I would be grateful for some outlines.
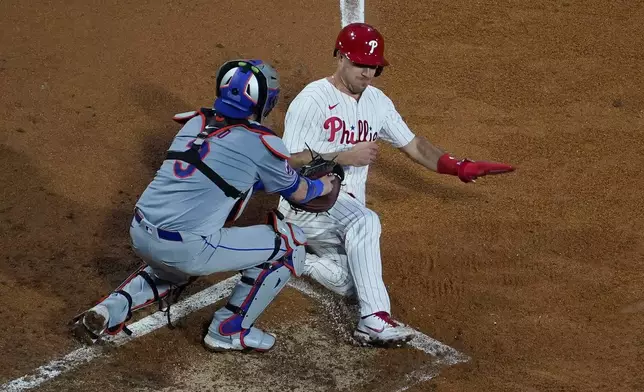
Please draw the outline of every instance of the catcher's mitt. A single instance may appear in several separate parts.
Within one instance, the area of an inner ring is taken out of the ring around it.
[[[345,173],[341,165],[332,160],[326,160],[320,154],[314,155],[311,151],[312,160],[308,163],[300,168],[299,174],[310,179],[317,179],[329,174],[332,174],[336,177],[332,180],[333,190],[326,195],[315,198],[306,203],[299,203],[288,199],[288,201],[294,211],[304,211],[314,213],[323,213],[327,211],[334,205],[337,200],[342,182],[343,182]]]

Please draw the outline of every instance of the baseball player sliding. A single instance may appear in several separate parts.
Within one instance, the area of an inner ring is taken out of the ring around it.
[[[207,108],[174,116],[175,120],[184,125],[173,140],[166,158],[154,178],[137,201],[130,228],[133,249],[146,263],[113,292],[89,310],[76,317],[72,328],[77,337],[87,343],[93,343],[104,334],[116,334],[123,330],[133,311],[155,303],[168,308],[174,293],[178,293],[196,277],[224,271],[241,271],[242,277],[233,290],[227,304],[216,311],[203,341],[206,348],[217,351],[246,349],[265,351],[273,347],[276,337],[253,326],[254,322],[283,288],[292,275],[301,275],[305,254],[306,237],[296,225],[285,222],[277,211],[269,213],[267,224],[244,227],[223,227],[239,217],[258,184],[268,193],[276,193],[304,208],[312,201],[320,209],[320,201],[339,192],[340,183],[334,175],[322,175],[314,180],[302,176],[288,164],[289,154],[281,139],[261,123],[274,107],[280,92],[278,74],[271,66],[259,60],[237,61],[224,63],[217,73],[217,98],[212,109]]]
[[[390,346],[411,340],[411,332],[392,319],[389,296],[382,277],[382,264],[380,252],[380,222],[377,214],[365,206],[365,188],[369,164],[375,160],[377,152],[376,140],[383,139],[401,150],[414,161],[435,172],[459,177],[464,182],[471,182],[481,176],[510,172],[515,169],[507,164],[456,159],[409,129],[388,97],[380,90],[370,85],[374,78],[379,76],[388,64],[384,57],[384,39],[376,29],[368,24],[354,23],[343,28],[337,37],[334,53],[338,65],[333,75],[308,84],[293,101],[287,110],[283,140],[291,154],[291,165],[297,168],[310,159],[309,148],[327,159],[333,158],[345,168],[345,183],[334,206],[325,214],[318,215],[305,212],[294,212],[285,198],[280,199],[279,209],[287,220],[294,223],[303,230],[308,240],[307,252],[303,273],[329,289],[342,295],[355,294],[359,300],[361,316],[353,335],[361,343]]]

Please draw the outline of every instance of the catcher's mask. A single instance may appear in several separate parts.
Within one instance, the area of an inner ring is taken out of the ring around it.
[[[236,60],[228,61],[218,69],[216,82],[217,86],[216,93],[217,98],[213,106],[214,110],[224,116],[239,119],[245,119],[255,114],[257,121],[261,123],[269,114],[275,106],[279,99],[280,90],[278,73],[273,67],[261,60]]]

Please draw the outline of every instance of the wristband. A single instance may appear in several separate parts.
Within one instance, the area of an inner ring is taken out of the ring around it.
[[[455,176],[459,176],[459,161],[455,158],[451,156],[447,153],[445,153],[438,159],[437,166],[437,173],[442,174],[447,174]]]
[[[306,195],[305,199],[300,202],[302,203],[306,203],[315,198],[320,196],[323,190],[324,185],[320,179],[312,180],[306,177],[302,177],[306,181],[308,186]]]

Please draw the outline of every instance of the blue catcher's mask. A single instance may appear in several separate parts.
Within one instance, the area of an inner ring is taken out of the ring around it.
[[[270,65],[260,60],[234,60],[226,63],[220,68],[217,74],[217,98],[213,105],[216,112],[226,117],[242,119],[255,115],[257,121],[261,123],[273,109],[278,101],[280,91],[278,74]]]

